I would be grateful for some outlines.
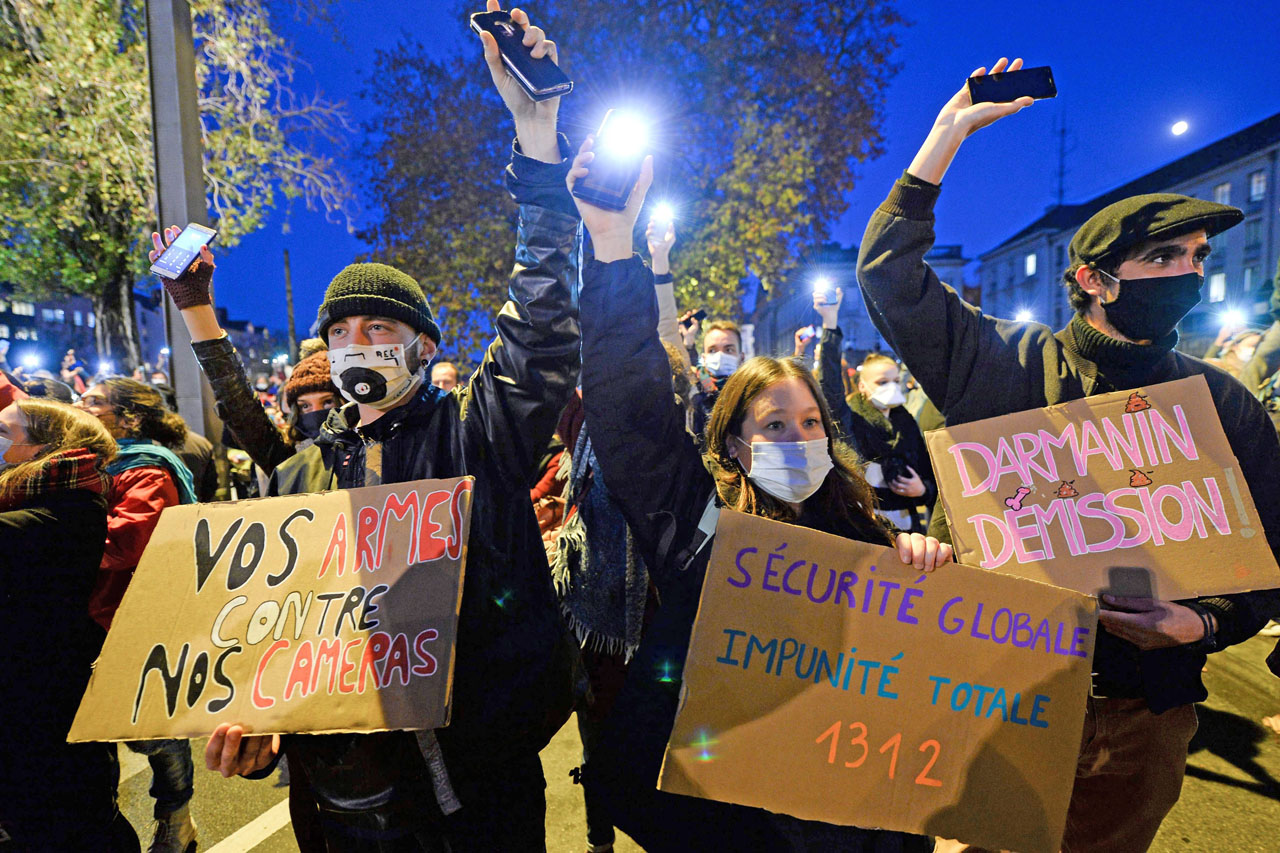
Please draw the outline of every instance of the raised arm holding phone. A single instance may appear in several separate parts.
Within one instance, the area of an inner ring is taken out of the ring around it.
[[[490,75],[515,119],[517,138],[504,179],[520,210],[509,299],[494,319],[496,338],[466,389],[445,392],[427,383],[425,370],[443,337],[421,285],[404,272],[379,264],[352,264],[333,278],[316,321],[328,344],[336,382],[350,402],[330,417],[315,444],[276,467],[270,484],[274,495],[469,475],[475,476],[468,561],[458,625],[451,725],[434,731],[319,735],[253,736],[230,720],[216,728],[206,748],[206,766],[225,775],[267,773],[280,749],[288,755],[291,773],[304,772],[313,791],[323,844],[331,851],[545,851],[545,783],[538,753],[568,716],[571,699],[571,664],[528,487],[577,377],[579,338],[572,288],[578,219],[563,182],[567,164],[556,128],[557,97],[534,102],[508,73],[491,33],[479,34]],[[392,348],[403,356],[376,396],[343,379],[345,362],[372,347]],[[509,14],[531,59],[555,58],[555,45],[518,9]]]
[[[833,439],[838,433],[811,372],[789,360],[755,357],[729,376],[709,417],[705,455],[684,426],[684,415],[672,397],[670,367],[656,330],[658,310],[651,272],[632,250],[632,230],[652,178],[652,159],[645,159],[625,210],[611,212],[579,199],[578,206],[595,247],[595,259],[584,268],[581,300],[583,401],[599,467],[629,526],[656,590],[657,607],[652,613],[591,758],[592,784],[599,790],[616,825],[648,850],[714,851],[800,849],[931,850],[933,839],[804,821],[756,809],[663,793],[655,789],[659,768],[679,698],[679,678],[654,678],[654,672],[681,672],[711,547],[698,531],[705,514],[721,505],[866,541],[897,545],[901,560],[928,572],[950,559],[950,548],[920,534],[892,536],[869,512],[875,501],[849,450]],[[567,176],[571,186],[589,174],[594,158],[589,138]]]
[[[974,102],[966,84],[943,106],[918,153],[869,222],[860,249],[858,277],[871,318],[952,425],[1195,375],[1204,375],[1233,452],[1252,461],[1244,473],[1273,550],[1280,546],[1280,443],[1262,406],[1232,377],[1174,349],[1177,322],[1199,301],[1210,238],[1240,222],[1242,212],[1229,206],[1169,193],[1134,196],[1100,209],[1074,234],[1062,283],[1075,314],[1065,329],[993,318],[964,302],[923,260],[934,241],[933,210],[943,179],[965,139],[975,132],[1032,104],[1031,96],[1004,103]],[[1086,736],[1069,812],[1064,850],[1145,850],[1180,793],[1188,742],[1196,726],[1193,704],[1208,696],[1200,678],[1206,654],[1251,637],[1280,606],[1276,590],[1182,601],[1104,597],[1094,667],[1096,671],[1086,716]],[[1020,70],[1022,60],[998,60],[992,73]],[[936,511],[934,530],[945,536],[945,518]],[[940,852],[962,847],[943,843]]]

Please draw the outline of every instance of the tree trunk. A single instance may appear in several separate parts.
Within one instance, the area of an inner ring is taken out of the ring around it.
[[[138,343],[132,278],[123,274],[107,284],[93,299],[96,318],[95,338],[100,358],[113,361],[117,372],[125,374],[141,363],[141,355]]]

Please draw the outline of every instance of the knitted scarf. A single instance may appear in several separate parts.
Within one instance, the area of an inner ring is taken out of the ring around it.
[[[178,491],[180,504],[191,504],[197,502],[192,474],[179,457],[171,451],[146,439],[123,439],[117,439],[119,450],[117,456],[107,465],[106,472],[113,476],[127,470],[143,467],[157,467],[168,471],[172,476]]]
[[[566,492],[566,522],[557,543],[557,556],[551,572],[564,617],[582,647],[610,654],[623,654],[628,662],[640,643],[649,583],[648,574],[623,515],[602,481],[586,424],[579,433],[570,462],[569,486]]]
[[[19,482],[9,484],[0,497],[0,511],[8,511],[22,507],[33,498],[52,491],[86,490],[99,495],[106,495],[110,479],[103,470],[102,459],[96,454],[84,448],[76,448],[53,453],[43,459],[33,475]]]

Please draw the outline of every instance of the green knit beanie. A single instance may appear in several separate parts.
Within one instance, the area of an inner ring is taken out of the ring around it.
[[[346,267],[331,281],[319,310],[316,323],[317,333],[327,341],[329,327],[334,323],[349,316],[366,315],[379,316],[402,321],[439,344],[440,333],[423,290],[413,278],[390,266],[378,263],[355,263]]]

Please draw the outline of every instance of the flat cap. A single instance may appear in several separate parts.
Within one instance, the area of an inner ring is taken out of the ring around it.
[[[1142,242],[1202,229],[1211,237],[1236,225],[1243,219],[1243,212],[1235,207],[1172,193],[1156,193],[1133,196],[1107,206],[1095,214],[1077,230],[1069,246],[1070,261],[1073,265],[1078,263],[1091,264],[1114,258]]]

